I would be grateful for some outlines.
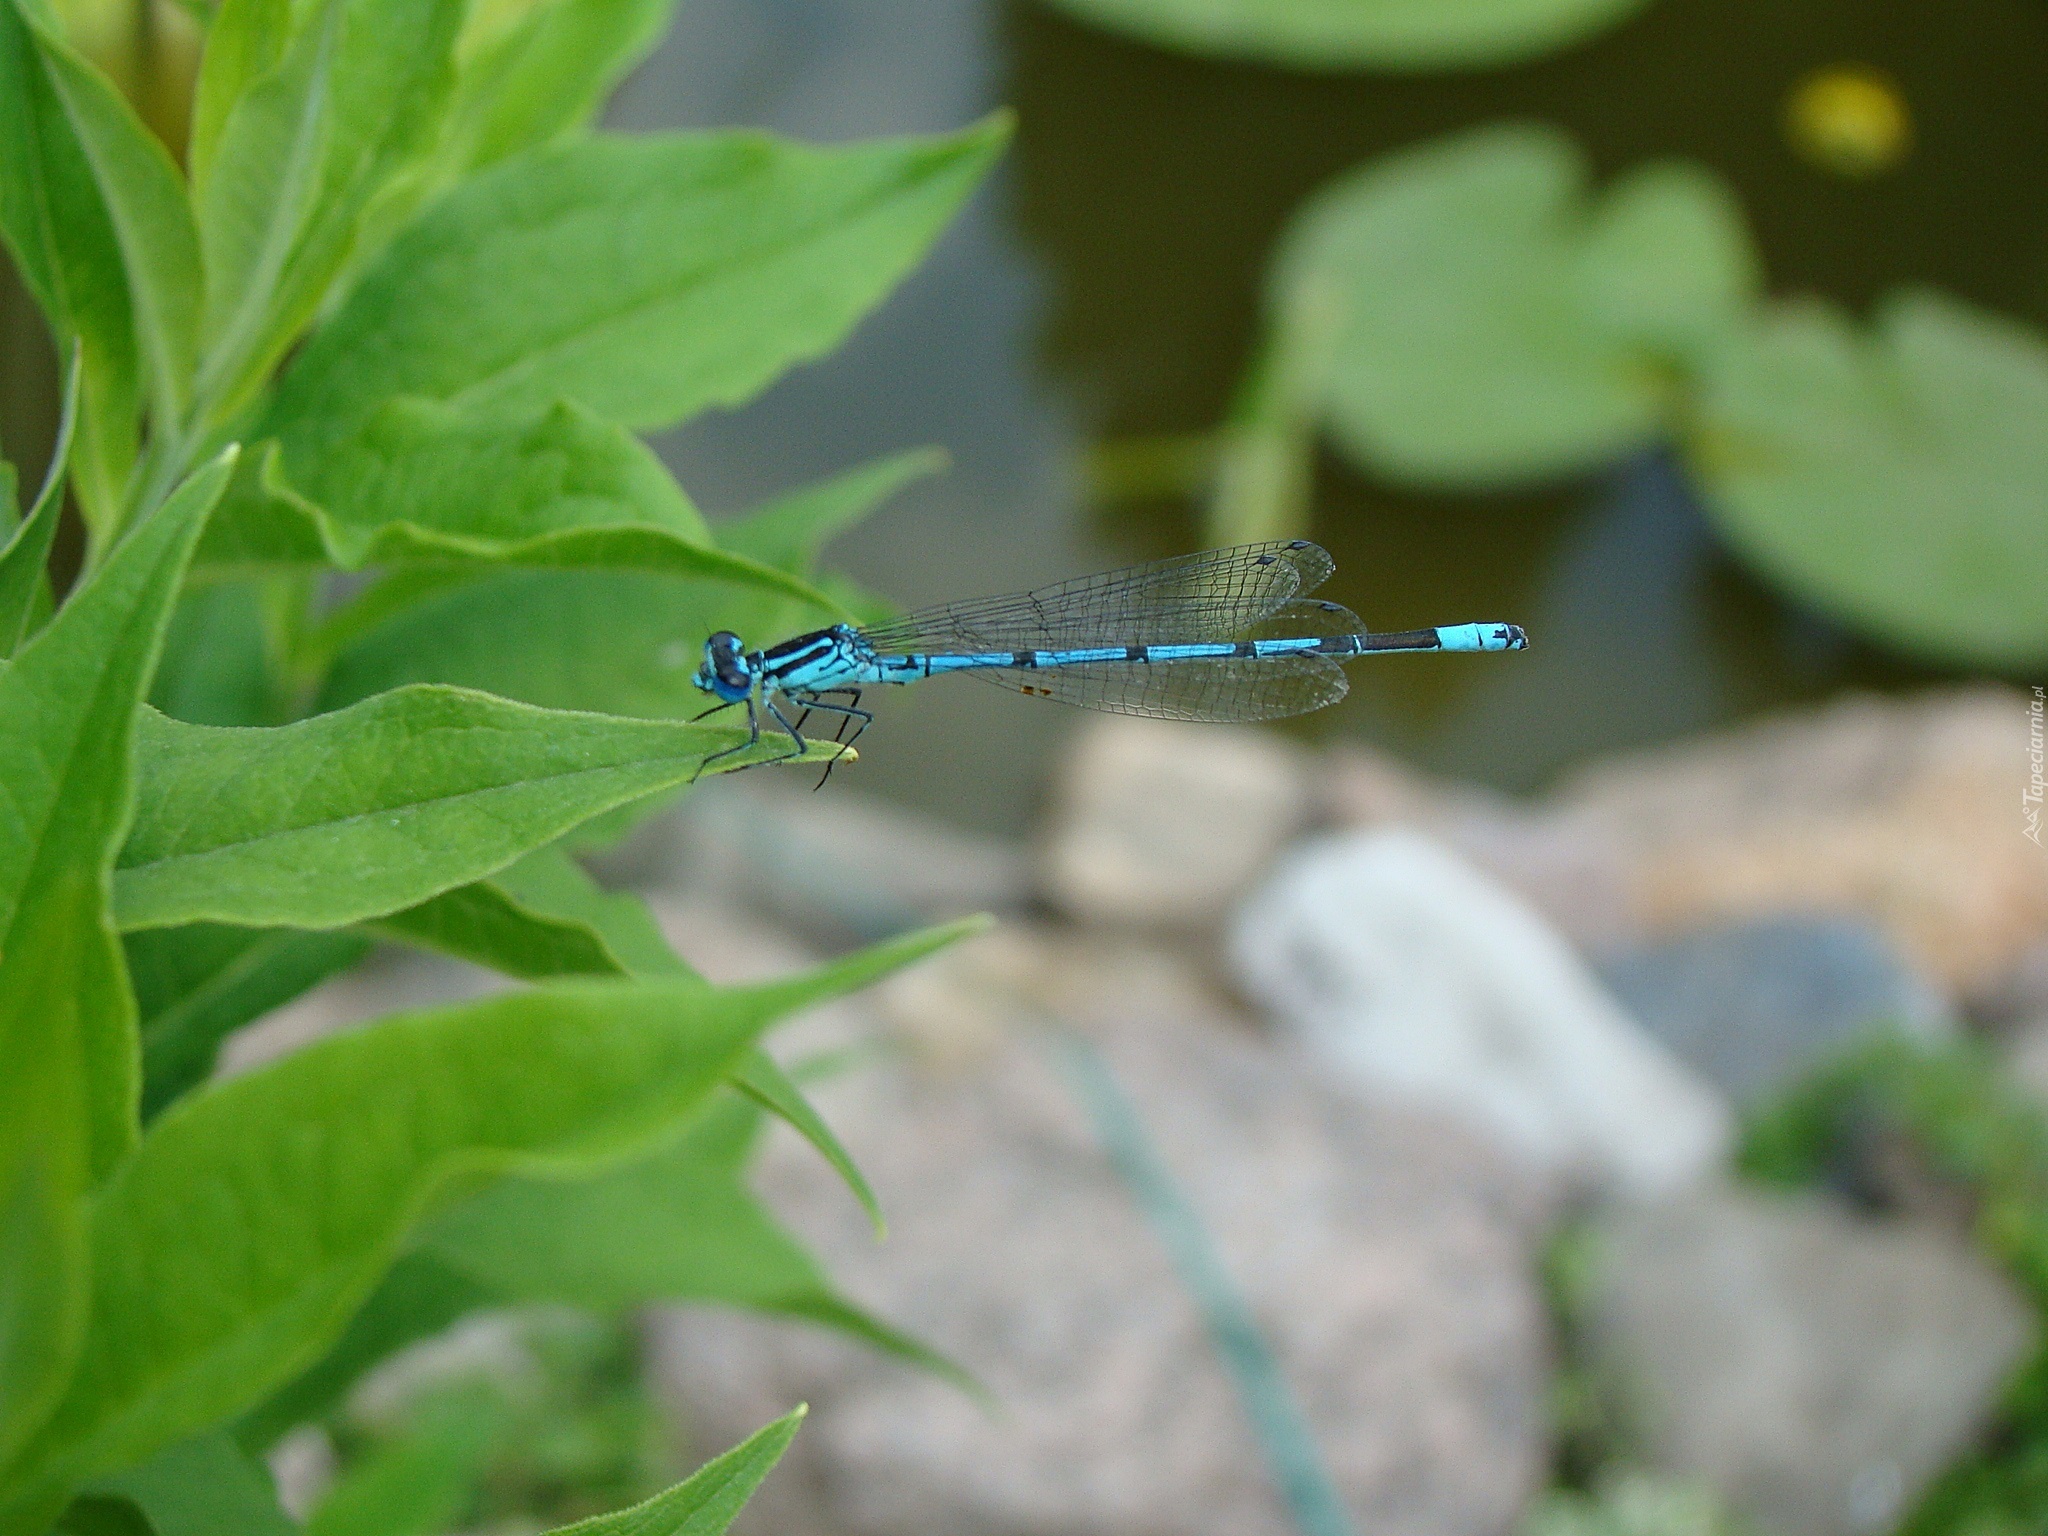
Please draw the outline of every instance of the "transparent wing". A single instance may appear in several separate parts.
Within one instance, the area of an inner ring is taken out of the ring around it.
[[[1323,600],[1288,602],[1264,618],[1229,638],[1233,640],[1279,638],[1317,638],[1366,633],[1365,626],[1355,613],[1340,604]]]
[[[1324,582],[1334,566],[1326,551],[1308,541],[1276,541],[1190,555],[1060,583],[1027,593],[941,605],[862,631],[877,653],[887,655],[1068,648],[1086,645],[1184,643],[1243,638],[1253,626]]]
[[[1343,699],[1349,685],[1341,667],[1325,656],[1292,656],[1254,661],[1234,658],[1153,664],[1118,662],[1035,670],[987,670],[964,673],[1012,690],[1099,711],[1187,721],[1232,722],[1268,720],[1311,712]]]

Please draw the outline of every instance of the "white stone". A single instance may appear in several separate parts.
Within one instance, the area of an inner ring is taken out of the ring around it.
[[[1730,1138],[1730,1115],[1719,1097],[1627,1017],[1568,946],[1517,898],[1416,832],[1386,829],[1320,839],[1291,857],[1240,913],[1231,937],[1231,958],[1242,987],[1278,1020],[1368,1084],[1464,1110],[1532,1161],[1593,1189],[1643,1194],[1681,1188],[1721,1162]]]
[[[1056,906],[1081,921],[1156,928],[1194,928],[1220,920],[1307,818],[1311,798],[1305,760],[1292,745],[1265,731],[1114,716],[1093,721],[1080,735],[1059,782],[1040,866],[1043,889]]]

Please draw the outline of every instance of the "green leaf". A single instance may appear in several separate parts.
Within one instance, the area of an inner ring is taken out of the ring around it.
[[[635,896],[603,892],[567,854],[558,847],[540,850],[489,880],[463,888],[377,925],[377,931],[521,978],[568,974],[627,974],[649,979],[692,977],[696,974],[674,953],[645,903]],[[840,1175],[882,1236],[885,1226],[878,1199],[846,1148],[769,1055],[757,1050],[733,1073],[734,1085],[801,1133]],[[945,944],[985,927],[984,919],[972,918],[935,932]]]
[[[835,1292],[817,1262],[761,1205],[745,1185],[745,1169],[757,1138],[761,1111],[747,1099],[729,1094],[713,1104],[682,1139],[649,1158],[574,1184],[510,1178],[441,1217],[421,1238],[422,1250],[507,1303],[540,1301],[614,1312],[659,1300],[718,1303],[797,1317],[839,1328],[891,1353],[959,1379],[962,1373],[933,1352],[854,1306]]]
[[[54,1529],[62,1536],[156,1536],[148,1519],[138,1506],[125,1497],[87,1495],[71,1500]]]
[[[353,707],[272,729],[194,726],[145,711],[140,718],[141,802],[115,876],[115,907],[121,926],[132,929],[208,921],[265,926],[330,927],[396,912],[490,874],[602,810],[695,778],[711,755],[745,741],[745,729],[549,711],[459,689],[423,685],[377,696]],[[718,772],[750,760],[744,753],[713,767]],[[829,743],[817,746],[810,761],[828,756]]]
[[[436,1536],[455,1527],[472,1495],[507,1417],[501,1399],[473,1391],[438,1402],[401,1436],[380,1446],[345,1472],[310,1514],[305,1529],[308,1536]]]
[[[631,895],[605,893],[558,847],[543,849],[498,874],[371,925],[372,931],[528,980],[554,975],[634,975],[644,979],[683,978],[696,975],[672,950],[644,902]],[[877,1197],[846,1148],[772,1058],[756,1051],[733,1073],[735,1086],[784,1120],[813,1146],[845,1181],[881,1237],[886,1227]],[[978,919],[952,929],[952,938],[976,930]]]
[[[476,581],[491,570],[487,565],[437,564],[401,566],[371,579],[351,596],[306,625],[297,636],[294,660],[309,678],[317,679],[332,665],[334,658],[377,630],[422,603]]]
[[[480,6],[461,41],[456,91],[441,152],[449,174],[465,174],[519,152],[557,139],[587,124],[628,71],[651,51],[667,21],[673,0],[543,0],[514,10],[509,18]]]
[[[1691,162],[1650,162],[1617,177],[1599,201],[1585,234],[1578,275],[1581,299],[1599,330],[1669,362],[1696,368],[1751,320],[1761,288],[1761,263],[1746,231],[1741,210],[1728,185],[1707,169]]]
[[[76,348],[83,381],[78,446],[71,462],[80,504],[88,525],[97,531],[112,529],[135,456],[139,405],[134,321],[118,242],[91,169],[42,65],[32,36],[14,3],[0,4],[0,235],[60,344]]]
[[[298,1528],[279,1506],[269,1471],[255,1463],[225,1434],[215,1430],[166,1447],[140,1466],[96,1484],[93,1493],[129,1498],[145,1515],[156,1536],[288,1536]]]
[[[202,199],[209,279],[201,388],[215,422],[225,420],[246,400],[321,305],[354,252],[371,203],[389,183],[428,153],[436,139],[454,80],[453,49],[465,7],[460,0],[322,0],[271,74],[258,81],[230,108]]]
[[[214,159],[232,111],[256,83],[273,73],[292,38],[292,0],[219,0],[207,28],[194,95],[193,115],[186,156],[196,203],[206,200]]]
[[[206,725],[259,725],[273,722],[275,705],[261,592],[253,582],[190,583],[173,614],[148,703],[175,719]],[[198,568],[201,553],[195,553],[194,570]]]
[[[641,525],[664,530],[683,542],[704,547],[711,541],[703,521],[657,458],[632,435],[571,404],[554,401],[526,420],[487,419],[428,400],[405,398],[386,401],[344,453],[319,461],[301,489],[329,511],[344,536],[365,545],[374,531],[391,524],[410,524],[423,534],[507,544],[571,530]],[[366,564],[367,550],[358,549],[348,564]]]
[[[336,660],[319,700],[326,709],[411,682],[447,682],[554,707],[661,717],[697,715],[706,701],[691,683],[709,633],[727,627],[764,643],[839,619],[836,609],[792,605],[785,598],[727,583],[685,580],[651,573],[596,571],[524,571],[494,575],[428,596],[357,641]],[[506,614],[519,614],[518,626],[507,626]],[[794,624],[779,616],[800,613]]]
[[[644,570],[758,586],[804,604],[829,606],[831,600],[807,582],[757,561],[714,548],[700,519],[653,455],[633,437],[569,405],[556,405],[525,425],[480,422],[426,401],[403,401],[386,406],[364,435],[325,463],[341,508],[336,514],[286,483],[276,443],[263,444],[232,485],[218,524],[200,550],[199,563],[211,577],[330,565],[350,570],[421,562],[480,571],[493,566],[556,569]]]
[[[675,1133],[772,1020],[863,984],[930,950],[933,935],[911,935],[774,984],[717,990],[692,982],[571,982],[392,1018],[319,1041],[266,1067],[191,1095],[162,1117],[100,1190],[92,1212],[91,1330],[66,1394],[0,1490],[0,1531],[18,1529],[82,1483],[247,1407],[321,1355],[391,1262],[407,1229],[467,1186],[505,1174],[577,1177],[649,1152]]]
[[[182,429],[196,355],[201,295],[201,269],[198,241],[181,178],[165,149],[106,78],[38,19],[26,0],[8,0],[28,23],[50,84],[62,106],[96,182],[122,258],[141,357],[159,430]]]
[[[762,1106],[777,1114],[817,1150],[846,1184],[868,1216],[878,1240],[886,1235],[886,1222],[876,1194],[845,1147],[777,1063],[764,1052],[754,1052],[733,1075],[734,1085]],[[986,929],[989,919],[976,916],[934,931],[948,933],[947,942]]]
[[[497,881],[485,880],[461,886],[421,904],[365,925],[372,933],[485,966],[524,980],[574,975],[625,975],[628,971],[594,928],[580,921],[552,917],[521,901]]]
[[[328,1354],[245,1418],[238,1432],[246,1444],[267,1445],[295,1424],[323,1416],[369,1368],[400,1347],[439,1332],[470,1311],[503,1303],[506,1298],[468,1273],[417,1247],[395,1265]],[[630,911],[652,931],[643,903],[599,893],[570,861],[550,849],[522,863],[498,879],[512,878],[525,899],[546,902],[558,912],[593,899],[612,913]],[[756,1048],[732,1075],[732,1085],[760,1101],[759,1083],[783,1084],[777,1100],[795,1107],[777,1110],[806,1134],[872,1206],[872,1196],[831,1133],[764,1052]],[[972,921],[906,939],[895,963],[905,964],[977,928]],[[814,1298],[802,1315],[837,1327],[854,1324]],[[667,973],[652,966],[650,974],[689,975],[655,931],[642,941],[658,947],[666,958]],[[581,889],[581,896],[563,896],[565,886]],[[929,1355],[921,1363],[951,1369]]]
[[[771,1471],[793,1439],[807,1409],[801,1408],[759,1431],[737,1447],[709,1463],[684,1482],[634,1507],[559,1528],[549,1536],[716,1536],[725,1531],[750,1496]]]
[[[1059,0],[1061,6],[1088,21],[1168,47],[1201,55],[1258,61],[1312,71],[1417,70],[1496,67],[1535,58],[1591,37],[1639,10],[1646,0]]]
[[[850,617],[862,623],[894,613],[892,606],[841,577],[817,574],[823,546],[914,480],[942,470],[948,461],[942,449],[913,449],[864,464],[821,483],[797,489],[737,518],[721,522],[716,531],[721,547],[815,581],[826,603],[784,600],[762,605],[742,616],[746,632],[761,636],[794,634],[815,626],[822,607],[836,621]]]
[[[449,681],[540,704],[639,715],[695,715],[705,702],[691,683],[707,635],[727,627],[764,643],[845,618],[843,602],[812,588],[778,594],[762,583],[682,581],[655,574],[592,572],[510,574],[477,581],[410,586],[385,604],[376,586],[359,601],[367,611],[337,614],[333,639],[320,643],[322,663],[341,653],[321,698],[328,708],[412,681]],[[938,455],[919,449],[883,459],[797,491],[717,528],[721,545],[753,569],[776,568],[794,580],[811,576],[818,546],[918,475],[939,467]],[[520,612],[521,626],[508,633],[501,616]]]
[[[126,957],[141,1017],[143,1087],[140,1108],[145,1123],[210,1075],[220,1046],[229,1034],[359,961],[371,945],[358,933],[241,928],[212,924],[193,925],[131,933],[123,937]]]
[[[634,894],[603,891],[581,866],[558,846],[542,850],[500,872],[493,880],[529,909],[557,922],[577,924],[599,937],[606,953],[623,973],[648,979],[688,977],[697,974],[675,954],[646,903]]]
[[[193,1095],[161,1118],[99,1193],[92,1214],[92,1318],[70,1387],[0,1490],[0,1531],[24,1528],[76,1486],[248,1406],[324,1350],[388,1265],[405,1230],[464,1183],[512,1171],[590,1171],[670,1136],[774,1017],[872,975],[872,955],[769,987],[716,991],[691,983],[570,983],[397,1018],[324,1040],[271,1066]]]
[[[787,494],[743,516],[721,523],[716,532],[720,546],[798,576],[813,574],[823,546],[911,482],[942,471],[948,462],[945,452],[934,449],[913,449],[878,459],[820,483]]]
[[[497,1298],[475,1281],[426,1254],[414,1250],[397,1259],[330,1349],[314,1364],[242,1418],[235,1428],[238,1440],[249,1447],[267,1447],[292,1428],[331,1413],[358,1380],[382,1360],[407,1345],[441,1332],[468,1313],[496,1304]]]
[[[71,1370],[86,1317],[84,1196],[134,1145],[138,1080],[134,1010],[109,909],[108,876],[130,815],[133,722],[185,564],[228,474],[232,451],[189,481],[128,538],[0,673],[0,880],[0,1108],[0,1381],[0,1468],[52,1407]]]
[[[75,346],[66,379],[57,435],[45,480],[26,517],[14,529],[4,548],[0,548],[0,658],[11,657],[39,618],[46,617],[52,604],[47,572],[48,556],[62,508],[66,472],[78,414],[82,375],[79,349]],[[10,484],[5,495],[11,512],[15,492]]]
[[[569,137],[588,124],[612,88],[654,45],[671,9],[670,0],[523,0],[517,5],[472,5],[456,49],[457,73],[441,136],[432,153],[392,181],[365,212],[360,249],[372,254],[382,249],[422,208],[462,178],[520,152]]]
[[[1706,373],[1690,456],[1717,525],[1736,549],[1776,583],[1886,644],[1950,663],[2015,667],[2048,660],[2048,585],[2041,580],[2043,531],[2048,528],[2048,343],[2032,329],[1931,291],[1913,289],[1884,301],[1869,332],[1861,331],[1836,309],[1814,302],[1782,305],[1717,357]]]
[[[226,0],[211,32],[227,31],[226,48],[240,66],[286,45],[271,67],[255,72],[225,109],[206,95],[210,86],[224,92],[235,67],[203,72],[198,113],[223,112],[218,128],[194,147],[194,200],[205,275],[202,339],[208,351],[208,391],[219,387],[219,373],[232,373],[260,356],[286,268],[314,207],[329,135],[332,61],[345,0],[322,0],[311,8],[311,21],[291,38],[289,7]],[[252,24],[273,29],[277,39],[246,37]]]
[[[1705,171],[1681,166],[1641,167],[1593,203],[1584,159],[1568,138],[1551,128],[1514,124],[1492,126],[1395,154],[1341,180],[1311,200],[1288,235],[1276,275],[1274,307],[1281,345],[1318,348],[1320,378],[1305,385],[1340,446],[1361,465],[1428,488],[1484,488],[1583,473],[1657,437],[1672,414],[1680,373],[1744,323],[1756,282],[1755,265],[1731,198]]]
[[[830,349],[917,259],[991,162],[1005,133],[999,121],[947,138],[882,141],[822,151],[747,133],[589,139],[530,152],[486,171],[440,198],[365,272],[340,310],[315,335],[283,381],[268,418],[294,480],[317,478],[316,463],[361,431],[384,400],[415,395],[490,416],[529,416],[566,397],[606,420],[637,428],[666,426],[706,406],[739,404],[791,365]]]

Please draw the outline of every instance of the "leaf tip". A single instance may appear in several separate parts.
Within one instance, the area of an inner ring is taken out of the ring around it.
[[[997,923],[997,916],[993,913],[984,911],[968,914],[940,925],[933,931],[945,935],[942,943],[950,943],[993,930]]]
[[[1005,105],[995,108],[967,128],[960,136],[963,146],[992,159],[1007,147],[1016,130],[1017,117],[1014,109]]]
[[[904,451],[901,457],[906,481],[950,472],[954,463],[954,456],[950,450],[940,445],[926,445]]]

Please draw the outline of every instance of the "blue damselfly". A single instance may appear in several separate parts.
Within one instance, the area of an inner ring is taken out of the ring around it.
[[[694,685],[721,701],[706,713],[745,704],[750,739],[706,762],[758,745],[763,710],[791,737],[793,757],[806,750],[801,728],[812,710],[838,717],[835,743],[855,723],[854,740],[873,718],[862,705],[863,689],[964,672],[1016,691],[1102,711],[1183,720],[1239,722],[1279,718],[1319,709],[1342,699],[1348,686],[1340,661],[1381,652],[1520,650],[1527,644],[1522,628],[1509,624],[1467,624],[1385,633],[1370,632],[1350,609],[1307,596],[1333,572],[1331,556],[1311,541],[1295,540],[1255,544],[1170,559],[1061,583],[1021,594],[940,605],[870,628],[834,625],[753,652],[730,630],[710,635]],[[783,710],[785,701],[803,712],[793,722]]]

